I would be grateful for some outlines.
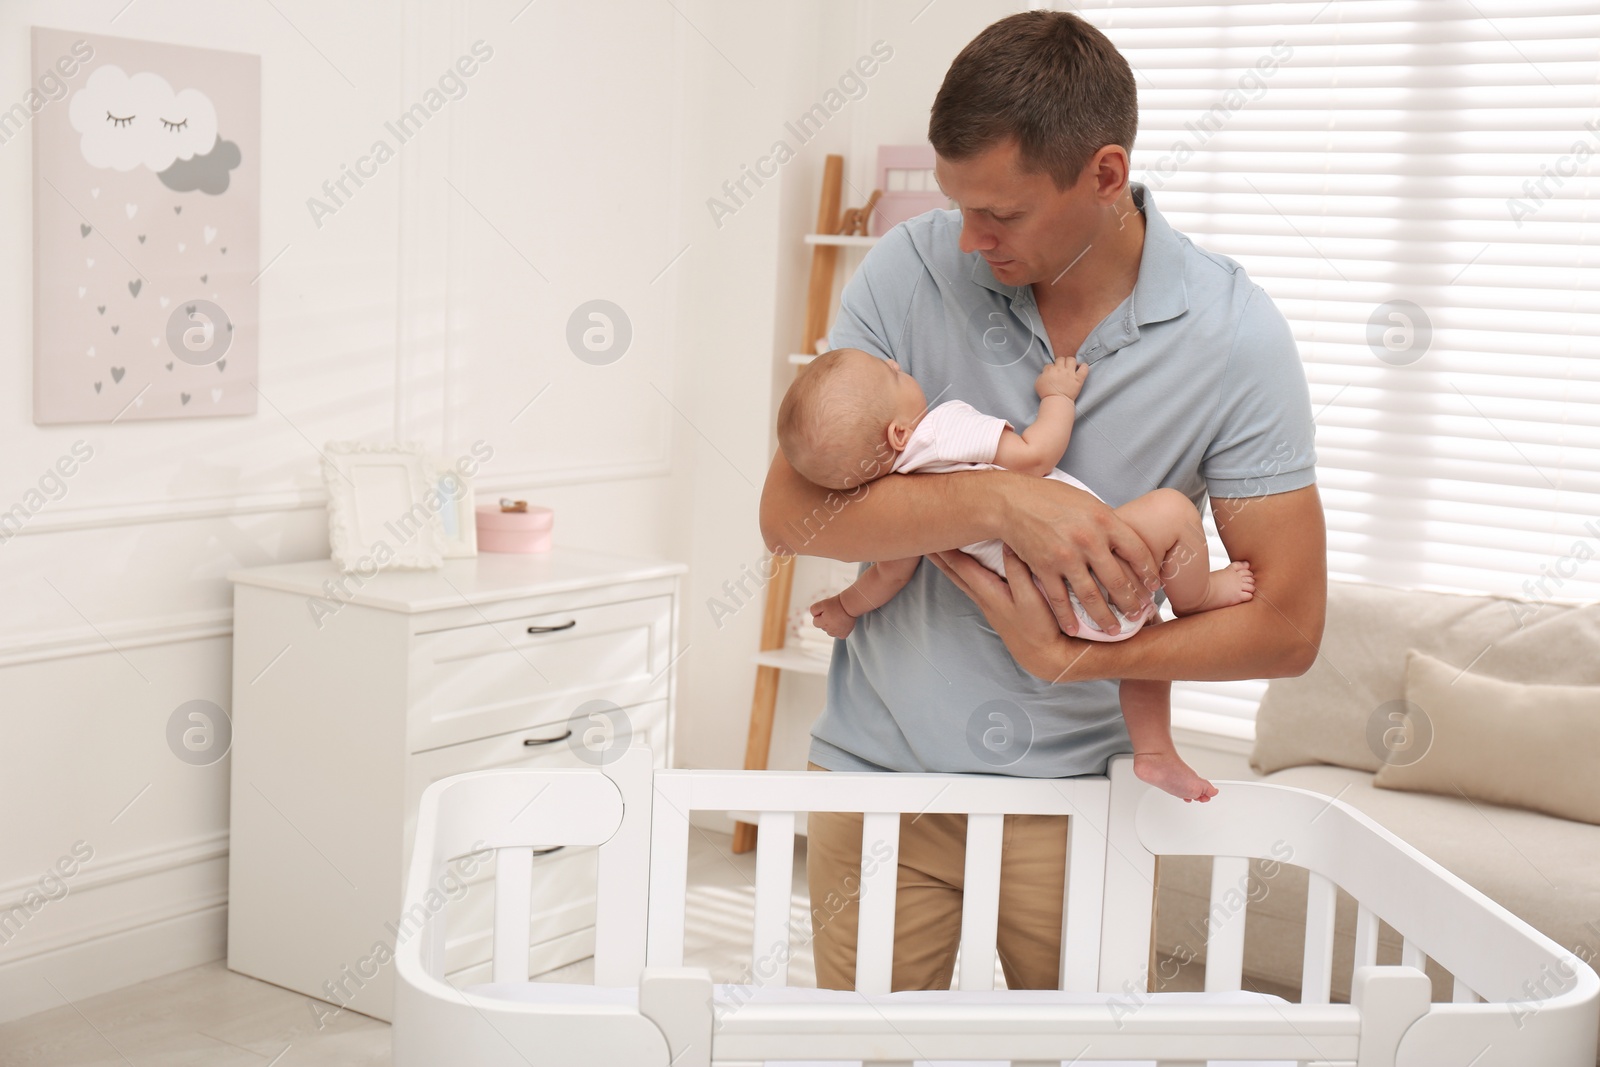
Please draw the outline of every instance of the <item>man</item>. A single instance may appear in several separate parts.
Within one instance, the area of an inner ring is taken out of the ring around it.
[[[1102,33],[1074,14],[1034,11],[990,25],[955,59],[933,104],[928,136],[937,153],[936,178],[959,210],[929,213],[896,228],[872,249],[846,288],[829,343],[897,360],[934,403],[956,398],[1021,427],[1035,417],[1034,380],[1047,359],[1070,353],[1090,367],[1063,467],[1106,501],[1058,482],[1001,471],[887,476],[849,497],[809,484],[776,455],[761,498],[761,530],[771,550],[860,561],[928,555],[900,595],[865,617],[833,653],[826,710],[813,728],[812,767],[817,770],[1005,773],[1039,778],[1103,773],[1110,755],[1131,750],[1117,701],[1117,679],[1238,679],[1302,674],[1316,658],[1326,592],[1325,531],[1316,488],[1310,394],[1286,320],[1234,260],[1198,249],[1162,218],[1147,187],[1129,180],[1128,159],[1137,129],[1137,92],[1129,65]],[[1158,561],[1110,509],[1161,485],[1176,488],[1201,506],[1207,495],[1229,557],[1250,561],[1258,584],[1251,602],[1163,623],[1120,643],[1078,640],[1065,591],[1069,585],[1099,626],[1115,632],[1107,597],[1128,615],[1159,592]],[[948,988],[959,938],[965,817],[931,814],[902,819],[893,988]],[[1061,817],[1009,817],[1005,827],[998,948],[1009,987],[1054,988],[1058,980],[1066,829]],[[862,851],[860,815],[812,815],[807,869],[813,902],[852,884]],[[853,902],[831,919],[820,917],[814,943],[819,986],[853,988],[857,913]],[[1011,547],[1007,584],[952,549],[993,537]]]

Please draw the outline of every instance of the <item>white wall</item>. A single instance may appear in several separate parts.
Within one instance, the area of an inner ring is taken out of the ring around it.
[[[263,57],[262,263],[286,249],[260,279],[262,405],[255,417],[36,428],[31,419],[31,142],[25,135],[0,147],[0,494],[8,506],[78,438],[95,450],[68,490],[0,549],[0,811],[0,907],[15,904],[79,840],[94,850],[65,898],[48,904],[0,948],[0,1018],[61,1004],[45,977],[72,998],[224,954],[229,760],[201,769],[177,761],[163,736],[171,710],[195,697],[229,705],[231,568],[327,555],[317,445],[331,438],[415,437],[451,453],[482,437],[496,450],[478,486],[487,499],[515,490],[557,509],[559,543],[684,559],[693,534],[685,501],[696,461],[665,398],[682,393],[676,318],[686,265],[662,276],[683,226],[678,192],[687,32],[670,7],[641,0],[597,6],[511,5],[363,2],[224,6],[175,0],[130,6],[108,3],[12,3],[0,8],[0,101],[20,100],[29,82],[29,25],[253,52]],[[495,53],[455,101],[319,229],[304,202],[368,147],[395,115],[480,37]],[[578,362],[563,341],[569,311],[594,296],[615,300],[632,316],[636,339],[623,361],[602,369]],[[547,384],[538,403],[510,421]]]
[[[344,74],[342,78],[272,7],[234,8],[176,0],[123,13],[110,3],[13,3],[0,8],[0,100],[20,100],[30,78],[28,26],[32,24],[260,53],[263,59],[262,245],[290,249],[259,281],[262,316],[261,412],[249,418],[46,427],[32,425],[31,141],[21,136],[0,147],[0,357],[6,384],[0,395],[0,498],[9,506],[75,439],[89,442],[95,455],[70,481],[68,494],[35,516],[21,535],[0,546],[0,782],[0,905],[11,906],[80,840],[94,852],[65,897],[44,907],[0,949],[0,1013],[10,1016],[61,1004],[46,977],[70,998],[221,955],[226,880],[228,760],[202,769],[179,762],[165,745],[165,722],[177,705],[200,697],[227,707],[230,684],[230,588],[221,575],[242,564],[309,558],[327,551],[314,441],[386,433],[393,424],[397,184],[387,174],[320,233],[311,226],[303,201],[396,107],[400,22],[383,3],[348,4],[298,21]]]
[[[45,977],[72,999],[224,954],[229,761],[195,768],[173,757],[163,735],[171,710],[193,698],[229,705],[231,568],[327,555],[317,444],[336,438],[416,437],[451,455],[482,439],[495,450],[477,485],[484,500],[515,491],[557,510],[557,543],[686,560],[678,763],[736,767],[742,760],[760,601],[717,624],[706,601],[763,556],[755,509],[771,446],[771,409],[790,377],[785,355],[797,345],[809,258],[799,238],[812,227],[824,153],[847,154],[847,205],[865,198],[877,143],[920,140],[934,89],[958,47],[1013,5],[834,0],[768,6],[721,0],[613,0],[591,5],[356,0],[223,6],[192,0],[17,0],[0,7],[0,104],[20,100],[29,82],[29,25],[251,52],[263,57],[262,263],[283,252],[260,279],[262,405],[254,417],[54,427],[32,424],[31,141],[21,136],[0,149],[0,511],[80,438],[95,455],[21,534],[0,548],[0,908],[12,905],[80,840],[94,850],[70,889],[0,947],[0,1020],[61,1004]],[[495,53],[450,106],[319,229],[304,203],[479,38]],[[880,37],[896,54],[827,128],[719,227],[705,205]],[[564,345],[565,321],[576,304],[599,297],[623,306],[635,329],[630,353],[608,368],[581,364]],[[778,762],[796,765],[821,689],[805,679],[785,695]]]
[[[759,492],[774,443],[771,425],[775,402],[791,376],[787,355],[798,346],[810,256],[800,237],[814,228],[824,156],[847,143],[848,107],[803,146],[785,129],[785,122],[809,108],[838,70],[819,77],[825,45],[854,24],[854,4],[837,0],[814,5],[719,5],[714,27],[726,60],[705,49],[699,107],[692,109],[703,154],[686,172],[684,199],[693,212],[696,265],[683,307],[686,359],[692,366],[689,394],[696,430],[691,524],[696,531],[684,614],[689,648],[681,662],[683,683],[677,758],[685,766],[742,766],[763,605],[760,594],[729,596],[725,584],[743,582],[744,590],[756,594],[750,575],[764,573],[765,554],[756,518]],[[723,192],[724,182],[735,182],[781,139],[796,149],[796,155],[759,189],[748,182],[737,204]],[[734,215],[715,218],[706,201],[715,198],[737,207]],[[738,609],[731,616],[711,609],[712,598]]]

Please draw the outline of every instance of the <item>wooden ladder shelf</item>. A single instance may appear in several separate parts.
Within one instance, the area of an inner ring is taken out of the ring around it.
[[[805,356],[815,355],[817,341],[826,336],[840,248],[846,242],[811,239],[812,257],[800,353]],[[748,730],[744,769],[766,769],[768,765],[782,667],[772,662],[758,662]],[[774,556],[771,567],[772,575],[767,587],[760,646],[762,654],[783,650],[793,583],[795,556]],[[840,229],[843,176],[843,156],[826,156],[816,224],[816,235],[836,235]],[[756,846],[756,826],[738,821],[734,832],[733,852],[743,854]],[[848,243],[868,243],[870,239],[854,236]]]

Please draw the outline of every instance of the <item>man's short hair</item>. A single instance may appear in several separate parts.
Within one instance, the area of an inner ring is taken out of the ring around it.
[[[1059,190],[1073,186],[1092,156],[1107,144],[1119,144],[1131,154],[1138,127],[1137,89],[1129,63],[1102,32],[1079,16],[1068,12],[1030,11],[1003,18],[986,28],[961,51],[950,67],[932,106],[928,137],[937,154],[951,160],[966,160],[1010,138],[1017,140],[1024,169],[1047,172]]]

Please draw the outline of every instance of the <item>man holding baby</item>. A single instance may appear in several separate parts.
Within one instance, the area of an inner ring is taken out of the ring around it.
[[[778,454],[768,473],[759,514],[770,549],[859,562],[925,556],[895,598],[865,615],[833,650],[826,708],[811,732],[813,770],[1002,773],[1037,778],[1104,773],[1110,756],[1132,751],[1117,700],[1120,679],[1262,679],[1304,673],[1318,654],[1326,601],[1325,525],[1317,489],[1309,390],[1288,322],[1234,260],[1200,249],[1170,226],[1128,168],[1139,112],[1130,66],[1105,36],[1075,14],[1033,10],[986,28],[955,59],[933,104],[929,129],[940,185],[959,210],[928,213],[895,228],[871,249],[845,289],[829,344],[896,361],[930,400],[959,400],[1021,429],[1034,421],[1040,400],[1034,384],[1047,362],[1072,355],[1089,368],[1062,468],[1102,498],[1063,482],[1000,469],[883,476],[839,506],[840,494],[806,481]],[[1162,600],[1158,560],[1112,509],[1162,486],[1210,508],[1230,559],[1250,561],[1256,593],[1249,601],[1164,622],[1117,643],[1079,639],[1067,589],[1102,631]],[[965,816],[926,814],[901,820],[893,989],[949,988],[959,940]],[[1065,817],[1006,817],[997,946],[1009,988],[1057,987],[1066,850]],[[861,815],[812,814],[808,834],[808,877],[814,902],[835,891],[861,863]],[[814,932],[818,985],[853,989],[857,914],[853,902]],[[1005,581],[957,549],[992,538],[1009,545]]]

